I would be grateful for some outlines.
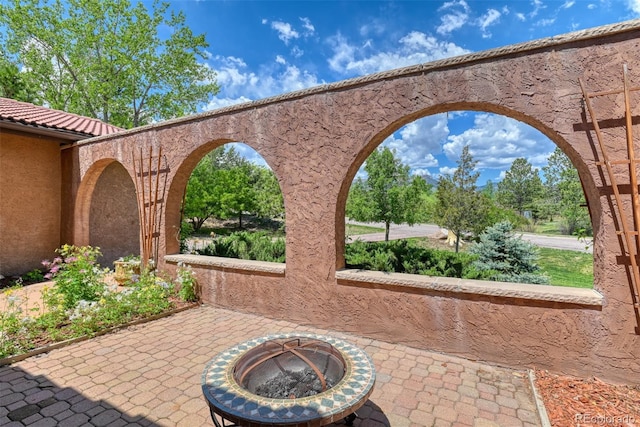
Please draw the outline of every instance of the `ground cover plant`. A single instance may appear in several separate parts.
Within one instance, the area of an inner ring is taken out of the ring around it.
[[[176,283],[157,272],[149,270],[131,276],[124,287],[108,284],[105,278],[110,271],[99,266],[96,260],[101,254],[98,248],[65,245],[58,250],[60,256],[51,262],[45,262],[50,269],[47,275],[53,282],[53,286],[43,288],[40,299],[35,306],[27,307],[26,294],[20,286],[4,289],[0,317],[0,357],[6,357],[23,353],[46,344],[77,337],[91,335],[106,329],[119,326],[135,320],[155,315],[181,306],[187,301],[197,301],[197,283],[191,268],[183,264],[178,266]]]

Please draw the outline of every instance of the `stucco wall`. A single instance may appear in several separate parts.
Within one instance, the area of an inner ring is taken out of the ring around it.
[[[139,239],[140,227],[135,189],[134,185],[126,169],[117,162],[113,162],[103,170],[98,179],[92,193],[90,209],[89,244],[101,248],[102,256],[99,260],[100,264],[106,267],[113,268],[112,262],[120,257],[130,255],[139,255],[140,249]]]
[[[60,141],[5,129],[0,129],[0,235],[0,274],[5,276],[18,275],[37,268],[42,268],[41,261],[55,256],[54,250],[60,245],[61,174],[60,151]]]
[[[569,36],[439,61],[329,85],[133,130],[117,136],[90,140],[73,149],[77,165],[71,185],[91,180],[93,170],[108,158],[121,162],[132,176],[132,149],[162,146],[167,157],[169,190],[163,197],[164,214],[160,239],[160,267],[175,268],[164,262],[162,255],[178,253],[176,233],[180,223],[180,205],[188,177],[199,160],[210,150],[228,141],[243,141],[257,151],[273,169],[283,190],[286,212],[286,269],[281,275],[228,266],[202,265],[197,268],[206,302],[225,307],[407,344],[513,366],[530,366],[624,382],[640,382],[640,342],[627,272],[628,259],[622,256],[609,184],[597,162],[602,158],[593,144],[592,126],[585,113],[578,79],[583,79],[591,92],[622,88],[622,64],[629,64],[633,85],[640,84],[640,21]],[[583,182],[594,228],[594,289],[602,294],[601,304],[591,305],[453,292],[446,290],[417,291],[407,286],[381,286],[375,282],[338,279],[344,266],[344,212],[346,198],[355,173],[369,155],[387,136],[415,119],[441,112],[461,110],[487,111],[505,115],[533,125],[556,143],[571,158]],[[600,117],[607,120],[606,143],[616,160],[624,155],[624,103],[620,94],[596,101]],[[87,222],[76,217],[74,232],[80,237]],[[640,102],[633,102],[633,115],[640,115]],[[626,176],[623,168],[618,171],[623,182]]]

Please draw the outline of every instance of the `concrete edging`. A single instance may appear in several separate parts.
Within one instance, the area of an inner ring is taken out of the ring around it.
[[[535,373],[533,369],[528,369],[528,375],[529,381],[534,397],[536,406],[541,423],[542,427],[552,427],[546,411],[542,397],[539,393],[537,388],[535,384]]]

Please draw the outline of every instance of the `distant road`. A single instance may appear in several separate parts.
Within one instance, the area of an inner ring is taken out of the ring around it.
[[[553,236],[528,233],[521,233],[517,232],[516,234],[521,236],[523,240],[529,241],[537,246],[557,249],[578,251],[592,253],[592,246],[585,250],[585,243],[579,240],[574,236]],[[398,225],[392,224],[390,228],[389,240],[395,240],[414,237],[429,237],[439,233],[441,227],[431,224],[416,224],[412,226],[405,224]],[[353,239],[360,239],[366,241],[384,241],[384,232],[378,233],[374,233],[352,236]],[[352,221],[347,223],[384,228],[384,223],[364,223]]]

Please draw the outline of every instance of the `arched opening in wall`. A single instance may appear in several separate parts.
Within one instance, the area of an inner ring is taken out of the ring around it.
[[[101,265],[111,268],[114,262],[121,257],[140,254],[140,227],[135,187],[130,175],[124,167],[117,161],[111,161],[102,171],[97,178],[90,196],[90,202],[88,214],[88,245],[99,247],[103,256],[98,260]]]
[[[204,155],[193,170],[187,182],[181,213],[180,253],[223,257],[281,263],[285,262],[285,216],[283,197],[277,177],[264,159],[251,147],[243,143],[234,142],[218,146]]]
[[[349,190],[345,210],[345,268],[496,281],[529,283],[588,288],[593,288],[592,224],[578,172],[569,159],[547,136],[527,124],[502,115],[475,111],[454,111],[421,118],[405,125],[386,138],[366,159],[356,174]]]

